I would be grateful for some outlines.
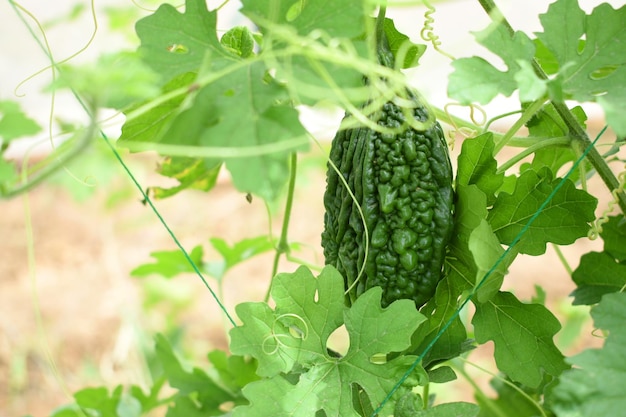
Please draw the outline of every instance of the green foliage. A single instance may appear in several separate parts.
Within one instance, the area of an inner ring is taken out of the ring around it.
[[[253,53],[254,43],[254,39],[252,34],[248,28],[244,26],[238,26],[227,31],[220,40],[220,43],[227,49],[243,58],[247,58]]]
[[[456,178],[457,187],[476,185],[480,191],[484,193],[487,198],[486,202],[488,206],[492,206],[495,200],[495,196],[504,182],[504,174],[497,172],[497,162],[493,156],[494,149],[493,134],[489,132],[478,136],[470,140],[463,142],[461,152],[459,156]]]
[[[500,292],[489,301],[485,303],[476,305],[476,313],[472,321],[474,328],[477,342],[482,343],[493,340],[495,347],[495,358],[499,368],[513,380],[524,384],[530,387],[538,387],[543,379],[544,372],[550,375],[557,376],[567,368],[563,356],[554,344],[553,337],[560,328],[560,323],[544,306],[537,304],[526,304],[522,303],[510,293]]]
[[[221,281],[228,270],[238,264],[258,255],[273,249],[273,244],[268,236],[263,235],[259,237],[244,239],[231,246],[221,238],[211,238],[210,242],[214,249],[222,256],[222,260],[210,261],[205,260],[203,247],[199,245],[194,247],[188,254],[190,259],[202,271]],[[153,274],[157,274],[167,278],[171,278],[181,273],[191,273],[196,272],[185,255],[179,249],[169,251],[159,251],[151,253],[156,262],[139,266],[131,271],[131,276],[143,277]]]
[[[546,251],[546,243],[570,244],[580,237],[586,236],[590,228],[589,224],[595,217],[595,210],[597,203],[597,199],[584,191],[577,189],[571,181],[554,178],[549,168],[543,168],[537,171],[530,170],[523,172],[517,180],[512,194],[501,192],[490,211],[488,219],[494,231],[502,243],[510,244],[521,231],[527,222],[539,209],[542,203],[554,192],[553,198],[542,210],[528,231],[523,235],[518,247],[519,252],[538,256]]]
[[[2,151],[3,152],[11,141],[17,138],[25,136],[33,135],[41,131],[41,128],[38,123],[26,115],[22,110],[18,102],[5,100],[1,100],[0,103],[0,143]]]
[[[491,386],[497,394],[497,399],[490,399],[483,397],[477,397],[477,401],[480,406],[480,412],[477,417],[498,417],[505,415],[508,417],[536,417],[541,408],[537,403],[538,398],[544,387],[539,387],[539,389],[532,389],[521,384],[515,384],[506,379],[494,378],[491,382]]]
[[[351,411],[354,398],[353,386],[357,386],[364,391],[372,407],[380,404],[398,380],[415,360],[410,354],[377,364],[373,357],[403,350],[409,346],[411,334],[425,318],[415,310],[413,303],[408,300],[396,301],[385,309],[381,309],[381,288],[375,288],[365,293],[348,310],[343,303],[343,277],[333,268],[327,265],[316,279],[306,267],[300,267],[294,274],[278,274],[273,283],[271,293],[276,305],[274,310],[264,303],[242,303],[237,308],[237,313],[244,325],[231,330],[231,349],[234,353],[251,355],[259,361],[258,373],[266,378],[245,388],[244,393],[251,402],[250,406],[235,409],[233,416],[265,415],[269,416],[312,415],[319,410],[324,410],[327,416],[357,416],[357,412]],[[350,337],[350,346],[344,357],[338,358],[330,354],[327,340],[331,333],[344,323]],[[415,371],[397,392],[400,396],[426,376]],[[391,404],[387,404],[383,410],[388,410]]]
[[[626,352],[624,348],[626,341],[626,332],[623,325],[626,319],[626,294],[622,292],[605,295],[597,306],[592,309],[591,313],[596,327],[608,331],[608,336],[602,349],[588,349],[567,360],[576,367],[563,373],[549,400],[558,416],[575,416],[596,417],[622,414],[626,403],[626,399],[623,395],[623,387],[626,380]]]
[[[221,167],[221,163],[207,160],[182,157],[176,157],[174,158],[167,158],[161,163],[157,169],[158,173],[166,177],[172,178],[178,181],[179,185],[168,188],[158,187],[150,187],[149,189],[154,199],[161,199],[171,197],[184,190],[189,189],[204,191],[209,191],[215,186]]]
[[[312,30],[322,31],[335,38],[354,38],[363,34],[364,20],[373,7],[357,0],[311,1],[297,9],[297,5],[304,2],[277,2],[273,0],[243,0],[241,12],[248,17],[255,23],[260,26],[263,33],[270,31],[273,25],[287,25],[293,27],[299,35],[308,35]]]
[[[447,403],[423,410],[419,410],[410,415],[414,417],[449,417],[453,416],[458,417],[478,417],[479,407],[474,404],[463,402],[456,402],[454,403]]]
[[[137,55],[125,52],[120,52],[113,54],[101,56],[96,63],[79,66],[65,65],[58,80],[52,84],[52,88],[57,89],[67,88],[81,95],[91,107],[97,106],[121,109],[138,100],[143,100],[157,96],[159,89],[156,84],[158,75],[142,62]]]
[[[476,101],[482,104],[488,103],[499,94],[508,96],[518,89],[530,86],[535,86],[539,81],[532,71],[528,72],[523,63],[529,62],[534,55],[534,45],[525,33],[517,32],[513,38],[504,26],[494,22],[482,31],[474,34],[478,42],[502,58],[507,67],[507,71],[503,72],[497,69],[485,59],[477,57],[457,59],[452,63],[454,70],[449,79],[448,92],[450,97],[468,104]],[[520,94],[535,95],[536,91],[530,87],[520,91]]]
[[[550,5],[547,12],[539,16],[545,31],[536,34],[538,38],[554,56],[559,67],[557,74],[549,83],[550,96],[557,99],[566,98],[576,100],[580,102],[595,101],[603,108],[608,124],[621,136],[626,135],[626,123],[621,113],[622,104],[626,99],[626,69],[614,59],[624,52],[623,45],[626,40],[626,34],[623,30],[623,23],[626,18],[626,5],[616,10],[606,3],[600,4],[588,16],[579,7],[576,0],[559,0]]]
[[[624,242],[626,242],[626,223],[623,216],[611,216],[603,226],[600,235],[604,241],[604,252],[591,252],[583,255],[577,268],[571,275],[578,288],[572,293],[574,297],[573,304],[581,304],[590,305],[598,303],[605,294],[622,291],[626,285],[626,253],[624,249]]]
[[[621,137],[626,133],[626,124],[621,116],[620,105],[625,100],[626,70],[615,58],[623,53],[625,38],[622,23],[626,17],[626,5],[616,10],[606,3],[597,6],[588,16],[579,8],[577,0],[557,0],[540,17],[544,31],[537,33],[537,40],[533,41],[524,32],[516,31],[511,38],[506,27],[495,22],[481,32],[476,33],[477,41],[502,58],[507,67],[507,72],[500,71],[485,59],[477,57],[459,59],[453,62],[454,71],[450,78],[448,92],[450,96],[464,103],[479,102],[483,104],[490,102],[497,94],[510,95],[513,91],[519,90],[521,101],[534,101],[546,95],[555,100],[573,99],[581,102],[594,101],[602,106],[609,124]],[[533,68],[532,61],[537,53],[539,65],[545,65],[544,72],[555,75],[549,80],[539,78]]]
[[[397,30],[392,19],[385,18],[384,23],[384,33],[388,43],[390,51],[396,56],[400,54],[404,54],[404,58],[400,67],[403,69],[410,68],[418,65],[419,58],[426,52],[426,45],[412,43],[409,37]]]
[[[141,41],[138,53],[142,58],[153,70],[159,74],[163,83],[168,82],[175,77],[190,72],[197,72],[207,59],[210,63],[210,68],[219,68],[224,62],[234,59],[235,55],[229,53],[223,48],[218,39],[216,33],[217,11],[208,11],[204,0],[186,0],[185,5],[185,13],[180,13],[174,6],[167,4],[162,4],[155,13],[138,21],[135,26],[137,34]]]

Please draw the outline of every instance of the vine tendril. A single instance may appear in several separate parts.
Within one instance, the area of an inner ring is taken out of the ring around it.
[[[292,313],[286,313],[280,315],[275,318],[270,333],[262,340],[261,344],[263,352],[269,356],[278,353],[281,347],[286,346],[284,342],[280,339],[298,338],[305,341],[308,337],[309,331],[306,321],[299,315]],[[275,325],[285,318],[293,318],[299,321],[302,325],[303,330],[295,326],[284,323],[280,323],[287,327],[290,333],[293,331],[302,336],[296,336],[292,334],[278,333]],[[267,349],[269,340],[274,340],[276,346],[270,349]]]
[[[427,0],[422,0],[423,4],[428,10],[424,14],[424,23],[422,28],[420,32],[420,36],[425,42],[430,42],[435,50],[444,56],[451,60],[455,60],[455,57],[441,49],[442,42],[440,40],[439,36],[434,33],[434,29],[433,25],[435,21],[433,16],[436,10]]]
[[[447,103],[443,109],[448,120],[446,121],[450,124],[451,128],[448,132],[448,140],[450,148],[454,149],[456,134],[460,134],[464,138],[468,138],[475,137],[478,132],[476,129],[464,126],[459,127],[449,110],[450,108],[455,106],[460,107],[469,107],[469,116],[472,123],[478,127],[483,126],[486,122],[487,116],[485,110],[477,104],[471,104],[468,106],[461,105],[460,103]],[[476,112],[480,113],[481,119],[477,121]]]
[[[603,225],[609,221],[609,216],[619,204],[619,199],[618,194],[626,189],[626,164],[624,170],[619,173],[617,177],[618,181],[618,187],[617,187],[611,191],[612,199],[608,203],[606,208],[598,219],[593,223],[591,228],[588,233],[588,237],[591,241],[597,239],[603,230]]]

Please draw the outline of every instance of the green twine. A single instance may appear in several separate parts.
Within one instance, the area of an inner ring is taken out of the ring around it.
[[[106,141],[107,145],[123,168],[133,183],[142,195],[145,201],[150,207],[160,222],[172,239],[194,271],[201,280],[230,322],[235,328],[237,325],[220,300],[218,296],[208,283],[204,276],[169,226],[146,193],[136,179],[115,148],[105,135],[105,133],[100,130],[101,137]],[[80,103],[84,106],[79,97],[77,97]]]
[[[398,381],[376,409],[372,413],[371,417],[376,417],[385,405],[404,382],[411,374],[427,354],[459,315],[463,309],[471,300],[471,299],[516,245],[563,185],[567,179],[583,160],[606,130],[608,126],[605,126],[600,132],[594,140],[574,163],[570,169],[517,235],[513,240],[509,246],[497,260],[491,268],[470,292],[468,297],[464,300],[448,321],[444,325],[419,355],[413,363]]]
[[[190,256],[155,206],[147,194],[143,189],[131,171],[104,132],[99,128],[100,134],[115,157],[141,194],[145,201],[150,207],[159,220],[194,271],[196,273],[217,303],[220,308],[234,327],[237,327],[236,323],[224,306],[215,292],[208,283],[206,279]],[[41,41],[35,34],[31,27],[18,9],[12,0],[9,2],[20,19],[27,28],[39,46],[50,61],[52,66],[57,66],[53,58]],[[74,89],[71,92],[90,118],[94,120],[94,115]]]

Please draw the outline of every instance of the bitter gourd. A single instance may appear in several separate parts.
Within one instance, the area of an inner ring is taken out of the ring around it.
[[[422,132],[410,126],[406,119],[405,111],[395,102],[388,102],[372,117],[379,126],[394,129],[394,133],[381,133],[363,126],[339,131],[333,140],[329,160],[336,166],[328,165],[326,190],[324,196],[325,215],[322,242],[326,264],[334,265],[344,277],[349,303],[370,287],[379,286],[383,289],[382,302],[385,306],[398,299],[413,299],[418,308],[431,299],[441,278],[446,249],[453,225],[453,203],[452,170],[444,134],[439,124],[429,119],[427,109],[419,101],[416,95],[408,93],[414,105],[409,112],[418,121],[431,126]]]

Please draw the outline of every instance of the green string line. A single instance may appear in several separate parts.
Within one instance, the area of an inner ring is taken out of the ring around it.
[[[608,126],[605,126],[593,141],[575,162],[570,169],[549,195],[513,240],[509,246],[497,260],[491,268],[473,289],[459,307],[424,349],[408,369],[398,381],[372,414],[371,417],[376,417],[393,395],[416,368],[426,355],[459,315],[463,309],[495,270],[516,245],[563,185],[564,185],[568,177],[576,170],[578,166],[594,146],[599,139],[604,133]]]
[[[98,128],[100,134],[113,154],[133,183],[139,191],[146,202],[150,207],[159,220],[194,271],[196,273],[217,303],[220,308],[234,327],[237,327],[237,325],[222,303],[219,298],[197,266],[155,206],[152,201],[142,187],[104,132]],[[21,21],[27,28],[36,42],[50,61],[51,65],[57,67],[57,65],[41,41],[35,34],[27,20],[23,16],[15,4],[13,0],[8,0]],[[73,95],[89,117],[93,121],[95,116],[75,90],[71,89]]]
[[[234,320],[228,312],[223,304],[204,276],[169,226],[155,206],[149,196],[143,189],[129,168],[125,163],[113,145],[108,139],[104,132],[100,130],[101,137],[104,139],[107,145],[131,180],[141,194],[145,201],[150,207],[160,222],[184,256],[196,274],[201,280],[230,322],[234,327],[238,327]],[[84,108],[84,105],[79,97],[77,98]]]

